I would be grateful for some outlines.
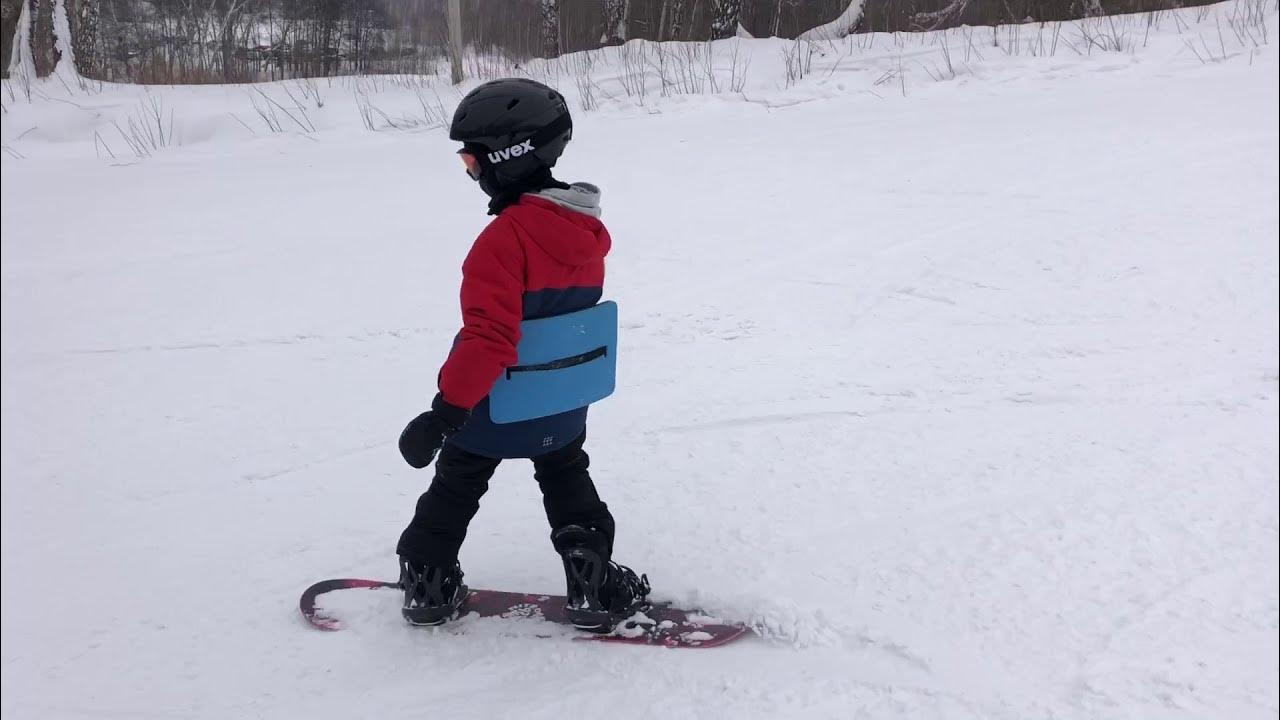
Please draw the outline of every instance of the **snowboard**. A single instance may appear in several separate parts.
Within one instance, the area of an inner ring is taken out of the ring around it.
[[[673,648],[709,648],[724,645],[743,636],[749,630],[746,626],[725,621],[666,603],[652,603],[649,608],[620,623],[612,632],[603,634],[583,632],[575,636],[575,640],[661,646]],[[566,600],[564,596],[472,589],[459,612],[458,618],[468,617],[539,618],[549,622],[570,625],[564,609]],[[400,590],[398,583],[363,579],[331,579],[315,583],[303,592],[299,604],[302,615],[311,626],[324,631],[336,631],[342,628],[340,620],[317,604],[320,595],[336,590],[360,588]]]

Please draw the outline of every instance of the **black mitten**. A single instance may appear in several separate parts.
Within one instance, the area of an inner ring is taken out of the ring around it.
[[[470,411],[447,402],[438,393],[432,403],[432,409],[419,415],[409,422],[399,437],[399,449],[406,462],[418,470],[430,464],[446,439],[461,428],[469,417]]]

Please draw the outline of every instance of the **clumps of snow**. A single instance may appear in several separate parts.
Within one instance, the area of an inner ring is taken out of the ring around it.
[[[725,624],[725,620],[719,617],[696,612],[688,614],[687,621],[692,624],[704,625],[721,624]]]
[[[852,0],[845,10],[834,20],[801,33],[798,39],[803,41],[820,42],[827,42],[842,38],[850,33],[862,17],[864,0]]]
[[[657,622],[642,611],[638,611],[631,616],[618,624],[610,634],[620,637],[631,638],[636,638],[641,637],[647,634],[651,628],[655,626]]]
[[[704,609],[687,614],[688,625],[719,625],[739,623],[745,625],[760,637],[770,641],[802,647],[823,647],[856,644],[861,637],[857,630],[829,617],[820,610],[809,609],[800,605],[752,596],[744,596],[735,600],[707,597],[695,592],[691,596],[680,598],[679,605]]]
[[[779,604],[771,607],[762,607],[753,612],[745,623],[758,635],[766,639],[802,647],[825,646],[839,645],[843,636],[838,626],[826,618],[822,610],[807,610],[795,605]]]

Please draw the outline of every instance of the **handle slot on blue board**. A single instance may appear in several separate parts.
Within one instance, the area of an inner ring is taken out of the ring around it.
[[[527,372],[537,372],[559,370],[583,364],[608,355],[608,349],[605,345],[593,350],[577,355],[539,364],[519,365],[507,368],[506,373],[507,379],[511,379],[514,373]]]
[[[489,395],[489,413],[492,423],[503,424],[544,418],[582,408],[609,396],[615,390],[617,353],[617,306],[607,300],[590,308],[562,315],[525,321],[521,324],[522,337],[517,349],[518,361],[497,379]]]

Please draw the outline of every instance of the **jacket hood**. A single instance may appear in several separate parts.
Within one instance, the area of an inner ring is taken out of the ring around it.
[[[546,199],[568,209],[599,219],[602,213],[600,204],[601,192],[599,188],[593,184],[582,182],[576,182],[566,188],[550,187],[537,192],[535,196]]]
[[[600,189],[588,183],[575,183],[566,189],[552,188],[521,196],[518,202],[503,213],[525,232],[543,250],[558,261],[573,266],[579,266],[606,256],[611,246],[611,239],[600,218]]]

